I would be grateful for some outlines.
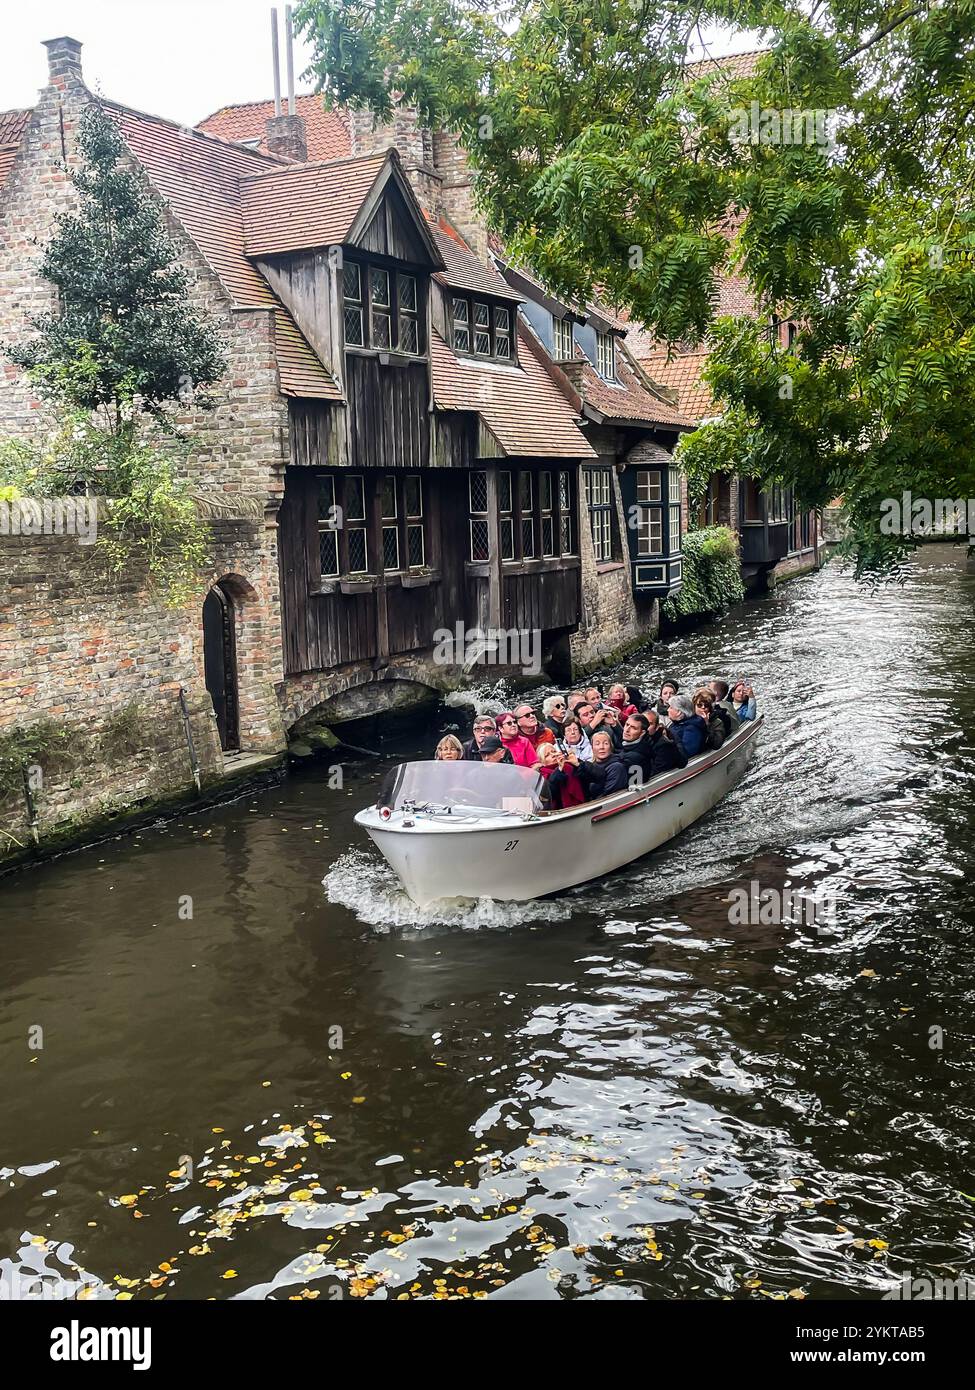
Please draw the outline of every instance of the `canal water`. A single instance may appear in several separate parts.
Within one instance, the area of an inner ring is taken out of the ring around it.
[[[73,854],[2,882],[0,1268],[6,1288],[102,1298],[877,1298],[911,1277],[975,1276],[972,1063],[975,996],[973,578],[966,578],[960,549],[924,549],[903,585],[869,594],[831,566],[633,663],[626,676],[649,691],[670,673],[687,683],[724,672],[753,678],[767,722],[751,772],[725,802],[672,845],[600,882],[535,905],[456,904],[422,913],[410,905],[351,819],[374,795],[385,762],[346,763],[341,781],[319,766],[234,803]],[[832,922],[731,923],[728,897],[751,884],[836,895]],[[427,726],[397,733],[386,756],[425,755],[452,721],[470,728],[465,710],[442,707]]]

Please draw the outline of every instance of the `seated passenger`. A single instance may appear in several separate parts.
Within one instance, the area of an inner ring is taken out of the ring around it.
[[[688,759],[681,746],[672,735],[670,727],[666,727],[661,724],[655,710],[648,710],[646,717],[649,725],[648,738],[652,753],[652,775],[686,766]]]
[[[577,773],[590,801],[627,788],[628,784],[628,769],[614,749],[613,740],[608,732],[599,731],[592,737],[593,762],[578,764]],[[570,762],[575,755],[569,755]]]
[[[620,684],[615,684],[610,687],[607,698],[607,703],[614,707],[624,720],[630,714],[636,712],[636,706],[627,699],[626,687]]]
[[[514,713],[518,726],[519,733],[526,737],[536,751],[541,743],[555,743],[555,735],[551,729],[539,726],[535,710],[531,704],[523,703],[515,707]]]
[[[484,763],[502,763],[513,764],[513,759],[510,753],[504,746],[499,737],[488,736],[481,745],[479,760]]]
[[[728,682],[722,679],[714,679],[709,684],[709,688],[715,699],[715,709],[724,720],[728,737],[738,731],[741,722],[729,694],[730,688]]]
[[[631,769],[635,767],[640,771],[637,780],[642,783],[648,780],[652,774],[653,760],[653,750],[648,737],[649,723],[645,716],[634,711],[626,718],[622,730],[622,740],[619,755],[626,766],[629,774]]]
[[[633,705],[637,712],[642,713],[646,713],[648,706],[648,702],[640,689],[632,685],[627,685],[625,689],[628,702]]]
[[[691,701],[688,697],[680,694],[675,694],[670,697],[668,709],[671,735],[687,758],[694,757],[706,748],[708,728],[704,720],[694,711]]]
[[[473,728],[473,737],[462,745],[464,760],[475,761],[480,761],[480,750],[484,740],[488,737],[497,735],[496,721],[491,715],[480,714],[475,717]]]
[[[567,713],[567,706],[564,696],[554,695],[544,699],[543,706],[544,726],[552,732],[556,740],[561,739],[564,721]]]
[[[677,682],[671,678],[666,678],[661,686],[660,694],[655,706],[659,721],[665,726],[670,722],[669,709],[669,704],[672,696],[678,693],[679,687]]]
[[[703,688],[696,691],[693,698],[694,711],[704,722],[707,727],[706,745],[709,750],[716,750],[721,747],[727,736],[727,728],[724,720],[716,710],[713,696],[709,690]]]
[[[752,686],[747,681],[740,681],[735,685],[732,695],[735,709],[740,721],[744,722],[756,719],[757,712],[755,696]]]
[[[585,729],[577,718],[568,718],[565,722],[563,743],[566,752],[574,752],[581,763],[592,761],[593,754],[590,739]]]
[[[597,711],[592,728],[604,730],[610,734],[616,751],[620,749],[623,740],[622,729],[622,719],[616,707],[606,704],[601,710]]]
[[[512,712],[502,712],[497,716],[498,732],[502,743],[511,755],[513,762],[517,765],[529,768],[533,767],[537,760],[537,754],[529,739],[519,732],[517,720]]]
[[[559,751],[555,744],[542,744],[539,750],[539,760],[535,768],[546,781],[551,797],[552,809],[560,810],[585,803],[586,793],[578,774],[578,766],[571,757]]]
[[[463,760],[464,754],[463,746],[458,738],[452,734],[448,734],[441,739],[436,748],[434,756],[435,760]]]

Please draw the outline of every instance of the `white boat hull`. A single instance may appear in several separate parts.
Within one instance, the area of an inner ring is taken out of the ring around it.
[[[706,813],[740,781],[750,761],[763,719],[747,722],[721,749],[697,756],[685,768],[663,773],[644,784],[564,812],[524,819],[516,814],[454,821],[448,816],[431,819],[395,811],[385,820],[374,807],[355,816],[396,872],[410,898],[422,908],[439,899],[490,897],[498,900],[523,901],[541,897],[605,875],[662,845]]]

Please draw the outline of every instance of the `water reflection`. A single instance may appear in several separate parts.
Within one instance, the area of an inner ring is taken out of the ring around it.
[[[805,579],[646,660],[631,677],[649,691],[664,673],[750,675],[767,714],[763,743],[745,781],[714,813],[656,855],[548,903],[457,905],[419,914],[350,820],[383,771],[370,763],[351,765],[341,790],[313,771],[231,806],[75,855],[5,882],[2,1054],[5,1078],[0,1167],[6,1197],[0,1270],[46,1270],[111,1297],[878,1297],[901,1277],[972,1271],[972,1113],[973,891],[968,876],[972,836],[972,583],[949,550],[924,551],[905,587],[868,597],[835,571]],[[767,887],[828,889],[838,901],[836,924],[729,925],[728,893],[755,880]],[[433,747],[437,723],[399,747],[406,754]],[[26,1046],[31,1025],[44,1027],[42,1051]]]

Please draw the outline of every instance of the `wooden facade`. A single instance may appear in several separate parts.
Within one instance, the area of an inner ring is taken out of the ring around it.
[[[341,387],[342,400],[291,399],[290,406],[290,460],[278,522],[285,674],[290,677],[357,665],[378,673],[400,657],[427,657],[437,645],[437,630],[497,630],[540,634],[543,648],[576,628],[581,617],[577,459],[512,457],[499,443],[471,401],[470,408],[435,409],[428,335],[434,325],[447,333],[451,290],[431,279],[438,264],[400,186],[391,182],[351,246],[270,258],[261,268]]]

